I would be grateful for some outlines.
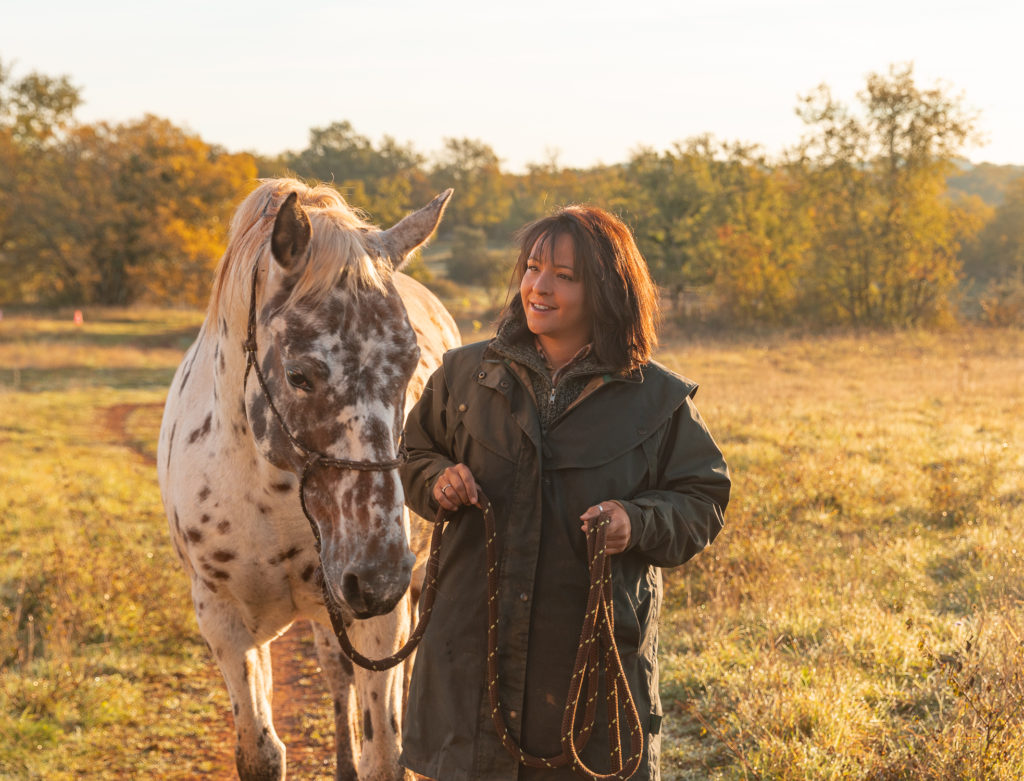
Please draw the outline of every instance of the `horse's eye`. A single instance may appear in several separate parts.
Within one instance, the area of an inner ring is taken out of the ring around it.
[[[312,391],[312,385],[306,377],[301,371],[294,369],[286,369],[286,376],[289,383],[294,387],[301,390],[308,391]]]

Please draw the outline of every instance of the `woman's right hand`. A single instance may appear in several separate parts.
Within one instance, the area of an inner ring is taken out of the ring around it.
[[[453,511],[461,506],[477,504],[479,487],[469,469],[465,464],[460,463],[449,467],[442,471],[434,483],[432,493],[435,500],[444,510]]]

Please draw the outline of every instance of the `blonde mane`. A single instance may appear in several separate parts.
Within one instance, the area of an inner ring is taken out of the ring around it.
[[[345,283],[352,288],[367,287],[383,289],[391,273],[391,265],[368,252],[367,237],[377,230],[348,205],[337,191],[326,185],[310,187],[295,179],[263,179],[236,209],[230,224],[227,248],[217,267],[208,313],[210,320],[215,319],[225,301],[247,301],[253,264],[271,261],[270,240],[276,215],[289,192],[297,192],[299,203],[309,216],[312,228],[312,239],[300,277],[284,306],[307,300],[315,305],[332,290],[344,272]]]

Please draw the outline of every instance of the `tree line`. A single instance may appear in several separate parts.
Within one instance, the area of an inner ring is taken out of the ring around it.
[[[959,97],[940,87],[924,88],[916,84],[911,66],[894,66],[884,73],[870,74],[853,107],[839,100],[824,85],[802,97],[797,107],[806,133],[791,149],[771,159],[755,146],[698,136],[663,150],[637,148],[623,164],[566,168],[554,156],[519,173],[506,172],[493,148],[479,140],[451,137],[431,156],[387,136],[374,143],[345,120],[311,130],[307,148],[270,157],[229,152],[155,115],[122,124],[76,122],[81,94],[68,78],[32,73],[19,78],[0,60],[0,303],[49,305],[204,304],[234,206],[257,176],[288,175],[331,183],[376,222],[389,225],[448,186],[456,190],[438,239],[448,247],[447,276],[458,283],[502,287],[508,279],[508,241],[516,228],[562,204],[585,201],[605,206],[630,224],[660,286],[682,314],[736,324],[897,327],[942,324],[965,314],[1004,324],[1024,319],[1024,176],[1003,185],[998,205],[949,185],[964,174],[961,154],[973,138],[976,119]],[[421,264],[418,273],[429,282],[430,272]]]

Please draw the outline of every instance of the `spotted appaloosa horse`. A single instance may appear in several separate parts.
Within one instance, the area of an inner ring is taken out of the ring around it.
[[[158,472],[173,543],[189,577],[199,625],[228,684],[237,734],[236,765],[240,779],[283,779],[286,751],[272,724],[270,643],[298,619],[312,620],[322,669],[328,676],[335,704],[338,779],[403,779],[398,760],[404,671],[370,672],[354,667],[340,652],[325,606],[325,590],[340,604],[355,648],[376,659],[391,654],[407,637],[412,613],[407,592],[414,564],[403,492],[394,464],[404,418],[445,351],[459,342],[455,323],[436,298],[417,282],[397,271],[412,250],[426,241],[437,226],[451,190],[383,232],[362,221],[334,190],[285,179],[263,181],[235,211],[205,322],[174,377],[165,409],[158,450]],[[311,452],[332,460],[314,463],[303,480]],[[371,465],[365,470],[340,467],[339,460]],[[300,492],[317,530],[303,515]]]

